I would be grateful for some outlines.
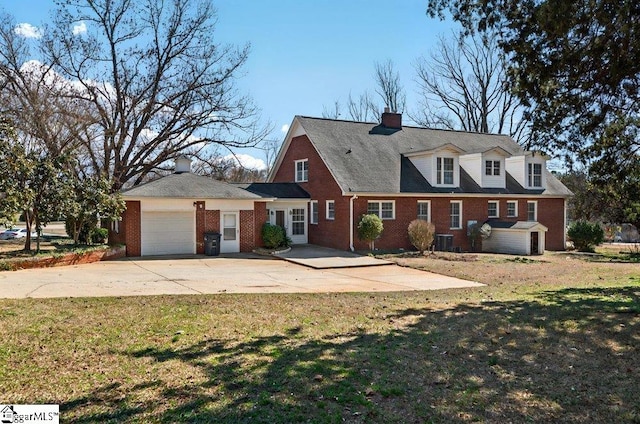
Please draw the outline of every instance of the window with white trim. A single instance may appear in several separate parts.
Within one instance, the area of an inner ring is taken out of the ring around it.
[[[378,216],[383,220],[395,219],[395,201],[369,201],[367,208],[367,214],[374,214]]]
[[[329,220],[334,220],[335,218],[335,201],[333,200],[327,200],[326,203],[326,219]]]
[[[418,201],[417,204],[417,219],[421,219],[426,221],[430,221],[430,201]]]
[[[308,180],[308,159],[304,159],[302,160],[296,160],[295,163],[295,182],[307,182]]]
[[[311,206],[311,212],[310,223],[313,224],[318,224],[319,215],[318,208],[318,201],[311,201],[310,208]]]
[[[292,235],[305,235],[305,208],[291,208]]]
[[[528,201],[527,204],[527,220],[530,221],[537,221],[537,201]]]
[[[518,215],[518,202],[516,201],[507,201],[507,217],[517,217]]]
[[[542,164],[538,163],[528,163],[528,186],[531,187],[542,188]]]
[[[450,201],[450,229],[462,229],[462,201]]]
[[[485,160],[485,175],[490,176],[499,176],[500,174],[500,161],[489,160]]]
[[[499,216],[499,201],[488,201],[488,218],[498,218]]]
[[[436,181],[437,179],[437,184],[452,185],[454,184],[454,159],[450,157],[436,157],[437,170],[437,174]]]

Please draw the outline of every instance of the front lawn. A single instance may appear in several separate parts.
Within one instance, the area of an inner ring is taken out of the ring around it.
[[[640,380],[640,270],[637,264],[593,262],[581,257],[553,255],[529,258],[479,255],[471,260],[400,258],[408,264],[489,283],[481,289],[376,294],[167,296],[130,298],[1,300],[0,310],[0,377],[3,403],[60,403],[62,422],[338,423],[509,422],[640,422],[637,388]]]

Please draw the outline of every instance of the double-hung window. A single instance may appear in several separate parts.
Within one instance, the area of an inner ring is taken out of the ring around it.
[[[417,219],[421,219],[426,221],[430,221],[430,202],[428,201],[418,201],[417,204]]]
[[[305,159],[303,160],[299,160],[295,161],[295,182],[307,182],[308,180],[308,161],[309,160]]]
[[[335,201],[333,200],[327,200],[326,203],[326,219],[329,220],[334,220],[335,218]]]
[[[535,187],[537,188],[542,187],[542,164],[536,163],[528,163],[528,183],[529,187]]]
[[[454,184],[454,159],[449,157],[437,157],[436,161],[437,169],[437,184],[452,185]]]
[[[395,219],[395,201],[368,201],[367,214],[374,214],[385,220]]]
[[[291,215],[292,235],[305,235],[305,208],[292,208],[291,211]]]
[[[488,218],[498,218],[499,216],[499,202],[497,201],[488,201]]]
[[[528,201],[527,204],[527,220],[530,221],[537,221],[537,202],[535,201]]]
[[[490,176],[499,176],[500,174],[500,161],[496,161],[489,160],[485,161],[485,175]]]
[[[518,212],[517,208],[518,202],[516,201],[507,201],[507,217],[512,217],[510,218],[516,217],[518,216]]]
[[[462,229],[462,201],[450,201],[450,229]]]
[[[310,223],[313,224],[318,224],[319,215],[318,208],[318,201],[311,201],[311,212]]]

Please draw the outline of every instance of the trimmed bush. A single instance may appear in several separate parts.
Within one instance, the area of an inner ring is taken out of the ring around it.
[[[435,235],[435,226],[433,223],[420,219],[412,220],[408,227],[408,231],[409,239],[413,246],[420,251],[422,255],[433,243]]]
[[[362,240],[368,242],[370,250],[374,250],[374,241],[379,238],[382,233],[384,229],[382,221],[377,215],[373,214],[370,214],[362,216],[358,224],[358,237]]]
[[[91,234],[91,242],[94,244],[106,244],[108,237],[108,229],[99,227],[98,228],[94,228]]]
[[[280,247],[287,247],[291,244],[291,240],[287,237],[285,231],[282,227],[268,223],[265,223],[262,227],[261,235],[262,235],[263,242],[266,248],[273,249]]]
[[[594,252],[594,247],[600,244],[604,241],[604,231],[600,225],[596,223],[591,223],[584,221],[577,221],[570,226],[567,233],[569,239],[573,242],[574,246],[578,251],[585,252]]]

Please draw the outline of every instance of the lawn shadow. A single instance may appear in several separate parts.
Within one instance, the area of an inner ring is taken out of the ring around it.
[[[640,422],[640,407],[637,402],[638,363],[640,344],[640,287],[593,289],[567,289],[543,293],[534,301],[474,303],[440,311],[428,308],[391,311],[383,317],[370,317],[373,326],[315,338],[305,337],[304,325],[271,336],[229,340],[209,338],[187,346],[160,348],[151,346],[121,353],[139,360],[185,365],[205,376],[204,382],[160,380],[150,376],[148,381],[127,390],[126,399],[106,395],[119,388],[106,385],[83,397],[60,405],[63,415],[71,417],[70,422],[131,422],[135,421],[225,423],[355,422],[397,423],[454,422]],[[94,413],[82,408],[87,404],[99,404],[102,412]]]

